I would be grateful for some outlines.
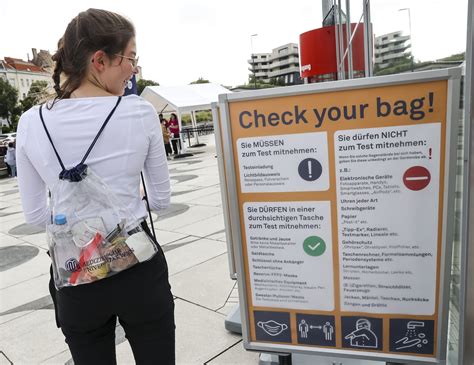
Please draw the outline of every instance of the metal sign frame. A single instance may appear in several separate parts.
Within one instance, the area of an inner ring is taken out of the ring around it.
[[[473,63],[474,41],[474,0],[469,0],[467,7],[467,19],[466,56],[464,86],[464,172],[462,184],[463,200],[462,212],[461,251],[461,265],[459,321],[459,364],[474,364],[474,358],[474,307],[474,288],[472,284],[474,277],[474,246],[473,242],[474,230],[474,196],[471,190],[474,185],[474,151],[472,142],[474,137],[474,111],[473,113],[474,94],[472,89],[474,82],[474,67]]]
[[[230,278],[235,280],[237,277],[237,273],[235,260],[234,247],[232,237],[232,228],[229,213],[229,196],[226,178],[226,169],[223,154],[223,138],[221,128],[221,123],[218,106],[216,102],[212,102],[211,107],[212,117],[214,125],[216,150],[218,161],[218,167],[221,190],[221,196],[224,220],[225,232],[226,236],[227,252],[229,268]]]
[[[264,352],[292,353],[311,354],[323,356],[333,356],[399,362],[407,361],[425,363],[437,363],[446,359],[447,323],[448,317],[451,251],[453,232],[454,187],[456,172],[456,131],[458,112],[459,89],[461,73],[459,68],[448,69],[379,77],[348,80],[318,84],[311,84],[231,94],[224,94],[219,96],[219,104],[223,141],[223,149],[226,171],[230,219],[233,223],[232,240],[235,244],[235,257],[237,267],[244,347],[249,350]],[[234,159],[234,149],[231,126],[229,104],[235,101],[256,100],[287,96],[298,96],[308,94],[342,91],[434,81],[446,80],[448,84],[446,112],[446,138],[444,187],[442,221],[441,260],[438,305],[437,340],[437,351],[434,358],[421,358],[415,355],[399,355],[392,353],[361,352],[357,351],[286,344],[281,343],[277,344],[260,342],[252,342],[250,337],[249,318],[247,311],[249,302],[243,257],[243,234],[240,223],[240,209],[238,201],[236,166]]]

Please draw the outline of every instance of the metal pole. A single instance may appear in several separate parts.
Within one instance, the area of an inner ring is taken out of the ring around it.
[[[364,14],[362,14],[354,29],[354,32],[352,32],[351,37],[349,43],[350,44],[352,44],[353,39],[355,35],[357,32],[359,25],[361,21],[364,16]],[[347,47],[343,57],[344,58],[346,57],[348,53],[348,50]]]
[[[373,54],[373,47],[372,32],[370,10],[370,0],[363,0],[364,27],[364,45],[365,53],[364,51],[365,57],[365,77],[369,77],[373,76],[373,66],[372,62]]]
[[[191,116],[194,127],[194,128],[196,135],[196,144],[199,144],[198,130],[197,125],[197,120],[194,109],[191,112]]]
[[[352,79],[353,77],[353,60],[352,56],[351,31],[350,10],[350,0],[346,0],[346,37],[347,41],[346,45],[346,49],[348,52],[348,79]]]
[[[322,0],[322,16],[323,20],[324,20],[330,11],[332,7],[332,1],[330,0]]]
[[[343,35],[342,14],[341,4],[341,0],[338,0],[337,11],[338,17],[337,15],[338,20],[339,36],[339,49],[340,55],[344,55],[344,50],[343,39],[344,39]],[[342,79],[346,79],[345,72],[345,59],[342,57],[341,61],[340,59],[340,64]]]
[[[464,163],[463,186],[463,206],[461,240],[461,264],[459,320],[459,364],[474,364],[474,328],[474,287],[472,283],[474,279],[474,245],[472,239],[474,236],[474,196],[470,191],[471,187],[474,186],[474,151],[472,147],[472,140],[474,137],[474,128],[472,128],[474,121],[473,105],[474,103],[474,96],[472,92],[472,86],[474,83],[474,68],[473,61],[474,39],[474,0],[468,0],[467,21],[467,40],[465,57],[464,96]]]
[[[343,76],[341,72],[340,66],[341,60],[340,62],[342,55],[340,54],[339,39],[339,28],[337,24],[336,5],[336,0],[334,0],[333,3],[333,8],[335,24],[334,23],[335,35],[335,46],[336,52],[337,72],[337,79],[339,80],[343,79]]]
[[[185,147],[184,146],[184,136],[182,139],[181,135],[182,136],[181,132],[182,130],[182,114],[180,110],[179,109],[177,110],[178,116],[178,122],[180,134],[179,132],[179,138],[180,138],[178,146],[178,150],[179,154],[183,151],[180,150],[183,148],[179,148],[181,146]]]
[[[259,34],[255,34],[251,35],[251,49],[252,55],[251,53],[252,61],[252,68],[254,79],[254,86],[255,90],[257,88],[256,75],[255,64],[255,60],[253,52],[253,37],[258,35]]]

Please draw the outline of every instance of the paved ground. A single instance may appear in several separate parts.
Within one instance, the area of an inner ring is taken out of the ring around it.
[[[170,271],[170,280],[176,304],[177,346],[176,352],[178,364],[258,364],[258,354],[247,352],[242,347],[241,336],[227,332],[224,327],[225,317],[235,306],[238,301],[236,282],[230,279],[229,274],[218,172],[214,146],[214,136],[210,135],[202,138],[208,146],[196,149],[194,156],[169,162],[172,185],[172,203],[170,208],[155,217],[155,228],[166,255]],[[55,327],[52,305],[48,292],[49,267],[50,261],[46,254],[47,246],[44,232],[25,224],[21,207],[16,179],[7,178],[0,180],[0,365],[9,364],[21,365],[40,364],[72,364],[71,357],[60,330]],[[121,328],[117,327],[116,336],[118,364],[134,364],[130,348]]]

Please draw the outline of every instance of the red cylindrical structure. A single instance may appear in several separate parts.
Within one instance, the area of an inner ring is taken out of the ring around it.
[[[310,78],[316,76],[331,74],[337,74],[336,44],[335,35],[335,26],[329,26],[312,30],[300,35],[300,54],[301,78]],[[365,71],[364,54],[364,29],[361,23],[352,39],[352,49],[353,69],[355,74]],[[344,25],[343,30],[344,50],[347,43],[346,28]],[[357,23],[352,23],[351,28],[353,33],[356,27]],[[347,71],[347,57],[346,55],[345,68]]]

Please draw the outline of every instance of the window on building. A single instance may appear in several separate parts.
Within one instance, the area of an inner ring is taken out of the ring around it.
[[[288,52],[288,48],[286,47],[284,48],[283,48],[279,50],[278,51],[279,54],[283,54]]]
[[[25,86],[24,83],[24,79],[21,79],[21,86],[24,87]]]
[[[26,94],[24,92],[23,94],[23,98],[26,98]]]
[[[9,80],[11,85],[13,85],[14,87],[15,83],[15,79],[14,78],[10,78]]]

